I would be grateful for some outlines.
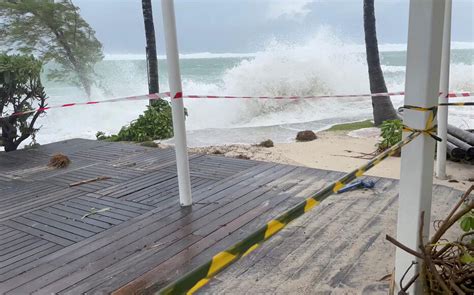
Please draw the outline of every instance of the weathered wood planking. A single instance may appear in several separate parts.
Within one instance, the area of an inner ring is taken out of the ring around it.
[[[155,149],[126,144],[75,139],[43,146],[34,150],[0,154],[0,172],[3,176],[0,180],[0,293],[5,294],[82,294],[101,294],[105,293],[130,294],[146,288],[149,292],[165,285],[236,242],[273,217],[301,201],[330,181],[340,177],[342,173],[299,167],[205,155],[190,155],[190,165],[194,204],[192,208],[180,208],[179,203],[174,151],[170,149]],[[213,293],[291,292],[297,282],[305,282],[296,289],[309,294],[315,290],[347,287],[348,293],[361,284],[359,276],[355,275],[355,267],[365,270],[369,268],[367,252],[384,247],[382,225],[396,213],[397,181],[372,177],[376,184],[375,190],[352,192],[330,198],[320,208],[277,236],[259,250],[218,276],[205,291]],[[52,169],[45,167],[51,155],[58,152],[68,155],[73,162],[67,169]],[[459,192],[436,186],[435,194],[449,195],[444,204],[453,204]],[[68,184],[107,175],[108,180],[89,183],[70,188]],[[386,289],[386,284],[376,283],[366,285],[366,291],[377,292]],[[387,270],[381,265],[367,275],[371,278]],[[338,261],[340,269],[330,267],[333,260]],[[339,254],[352,250],[350,258]],[[308,272],[318,283],[308,280]],[[255,282],[255,278],[266,283]]]

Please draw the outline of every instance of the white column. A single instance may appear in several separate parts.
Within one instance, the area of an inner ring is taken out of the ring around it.
[[[172,103],[172,113],[177,169],[179,189],[180,201],[181,206],[188,206],[192,205],[192,199],[187,146],[185,122],[184,106],[182,98],[174,98],[178,92],[179,95],[182,91],[182,87],[179,63],[179,54],[178,50],[174,4],[174,0],[162,0],[162,11],[164,27],[164,32],[166,47],[167,63],[169,83]]]
[[[445,7],[445,0],[410,0],[409,23],[405,95],[405,104],[423,107],[431,107],[437,105],[439,93],[444,11]],[[423,235],[426,242],[429,234],[429,225],[431,206],[434,160],[435,141],[430,137],[425,135],[421,135],[402,149],[401,172],[399,194],[399,206],[397,228],[397,240],[413,249],[418,250],[419,241],[418,234],[420,223],[420,213],[425,210],[425,218]],[[404,124],[417,129],[424,129],[430,113],[410,110],[405,109],[404,114]],[[412,262],[415,258],[400,249],[396,249],[395,278],[398,287],[399,281]],[[411,271],[406,275],[405,284],[415,273],[418,267],[412,267]],[[409,290],[409,294],[423,294],[418,287],[413,287]]]
[[[440,90],[441,94],[439,98],[439,103],[447,103],[448,101],[450,69],[450,55],[451,33],[452,0],[446,0],[446,4],[444,24],[443,35],[442,58],[441,63]],[[447,179],[446,170],[447,137],[448,113],[448,106],[440,106],[438,110],[438,135],[443,141],[437,143],[437,150],[436,173],[437,178],[442,179]]]

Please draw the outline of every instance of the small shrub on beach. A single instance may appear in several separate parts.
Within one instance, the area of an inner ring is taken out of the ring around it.
[[[378,144],[378,151],[381,152],[392,147],[402,140],[402,128],[403,126],[401,120],[387,120],[382,123],[381,128],[381,135],[382,139]]]
[[[158,101],[153,101],[151,105],[147,107],[147,110],[137,119],[121,129],[117,135],[106,136],[104,132],[99,131],[96,135],[97,140],[114,141],[125,141],[142,142],[151,141],[159,139],[165,139],[173,137],[172,113],[170,103],[164,100],[156,100]]]
[[[299,141],[311,141],[317,139],[317,138],[316,134],[312,131],[311,130],[307,130],[305,131],[301,131],[297,133],[296,140]]]
[[[56,154],[52,156],[48,165],[48,167],[55,168],[66,168],[71,163],[70,159],[66,156],[62,154]]]

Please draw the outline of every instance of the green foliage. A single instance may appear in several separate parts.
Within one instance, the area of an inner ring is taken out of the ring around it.
[[[349,123],[339,124],[333,126],[326,131],[349,131],[358,130],[364,128],[374,127],[374,125],[372,121],[370,120],[366,120],[362,121]]]
[[[107,136],[102,132],[98,132],[95,137],[99,140],[114,141],[124,141],[143,142],[170,138],[173,136],[172,115],[170,103],[164,100],[159,100],[157,101],[153,101],[152,105],[147,107],[147,109],[138,119],[123,127],[117,135]]]
[[[387,120],[382,123],[381,128],[381,134],[382,138],[381,142],[378,143],[379,150],[384,150],[389,148],[393,146],[402,140],[402,128],[403,126],[401,121],[399,120]]]
[[[0,54],[0,117],[0,126],[1,130],[0,145],[4,147],[5,151],[11,151],[16,150],[19,144],[31,136],[34,142],[34,135],[40,129],[33,127],[41,112],[37,112],[18,116],[9,116],[14,113],[27,111],[46,106],[46,95],[40,80],[40,74],[42,70],[42,63],[31,56],[10,55]]]
[[[467,233],[472,232],[470,233],[474,232],[474,210],[471,210],[462,217],[461,218],[459,223],[462,230]],[[473,261],[474,263],[474,260],[472,256],[468,256],[464,255],[464,260],[470,260],[472,264]],[[474,246],[474,238],[472,238],[470,243]]]
[[[72,1],[68,0],[55,1],[41,0],[23,0],[19,1],[0,2],[0,43],[4,47],[8,47],[7,52],[19,52],[27,54],[33,54],[45,62],[54,61],[60,66],[48,74],[49,79],[63,81],[68,81],[84,88],[85,92],[90,95],[91,85],[95,83],[97,76],[94,71],[94,65],[103,59],[102,46],[95,36],[95,32],[79,14],[79,8],[73,5]]]
[[[473,210],[462,217],[460,221],[460,226],[463,231],[468,232],[472,230],[474,230],[474,214]]]

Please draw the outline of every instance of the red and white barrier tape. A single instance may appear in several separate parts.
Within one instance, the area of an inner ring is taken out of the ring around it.
[[[405,95],[405,92],[391,92],[387,93],[360,94],[336,95],[329,95],[307,96],[279,96],[275,97],[269,96],[227,96],[205,95],[184,95],[183,98],[197,99],[201,98],[208,99],[271,99],[282,100],[305,99],[309,99],[332,98],[351,98],[364,97],[397,96],[401,96]],[[467,97],[474,96],[474,93],[468,92],[451,92],[448,97],[452,98],[455,97]],[[440,96],[443,93],[439,93]]]
[[[278,96],[274,97],[270,96],[226,96],[204,95],[184,95],[183,98],[198,99],[196,98],[217,99],[271,99],[282,100],[289,99],[287,100],[300,99],[308,99],[331,98],[347,98],[368,97],[391,96],[401,96],[405,94],[404,92],[392,92],[388,93],[384,93],[364,94],[359,94],[337,95],[328,95],[306,96]]]
[[[448,97],[452,98],[453,97],[469,97],[474,96],[474,93],[468,92],[458,92],[456,93],[449,93]]]
[[[376,93],[372,94],[358,94],[336,95],[299,96],[278,96],[274,97],[268,96],[227,96],[205,95],[183,95],[181,92],[176,94],[175,99],[185,98],[194,99],[262,99],[289,100],[302,99],[337,98],[346,98],[369,97],[392,96],[402,96],[406,93],[402,92]],[[16,116],[45,111],[51,109],[71,107],[76,106],[93,105],[107,103],[126,101],[143,100],[156,100],[166,98],[170,98],[171,96],[170,92],[164,92],[162,93],[152,94],[111,99],[99,101],[79,102],[45,107],[23,112],[18,112],[5,117],[0,117],[0,119]],[[467,97],[474,96],[474,93],[470,92],[451,92],[448,96],[449,98],[460,97]]]
[[[5,118],[14,116],[18,116],[32,113],[45,111],[51,109],[71,107],[77,106],[92,105],[107,103],[119,102],[124,101],[149,100],[156,100],[164,98],[170,97],[170,92],[165,92],[163,93],[158,93],[145,95],[116,98],[98,101],[80,102],[63,104],[61,105],[49,106],[32,110],[21,112],[14,113],[9,116],[5,117],[0,117],[1,118]],[[183,95],[177,95],[175,98],[181,97]]]

